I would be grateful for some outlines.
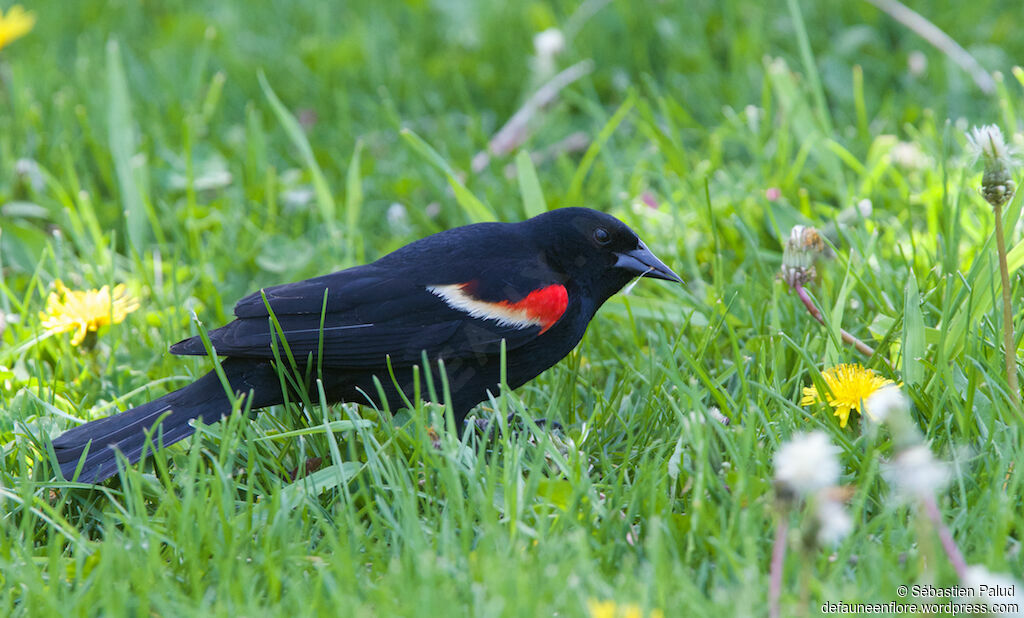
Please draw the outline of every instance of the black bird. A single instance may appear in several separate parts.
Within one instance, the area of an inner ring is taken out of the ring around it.
[[[507,384],[516,389],[565,357],[579,342],[599,307],[637,275],[679,282],[680,278],[651,252],[630,228],[614,217],[587,208],[560,208],[519,223],[480,223],[444,231],[413,242],[369,264],[294,283],[267,288],[242,299],[234,307],[235,321],[208,333],[232,391],[249,397],[252,410],[282,403],[284,396],[274,357],[287,360],[286,344],[302,375],[321,376],[326,400],[380,404],[375,375],[392,406],[402,401],[398,388],[412,396],[413,367],[421,363],[424,351],[431,363],[435,384],[441,384],[436,360],[443,360],[451,397],[451,412],[460,426],[470,409],[496,391],[500,380],[500,343],[505,340]],[[154,439],[167,446],[192,434],[194,418],[213,423],[231,411],[229,394],[213,370],[191,384],[138,407],[70,429],[52,442],[64,478],[72,478],[87,447],[78,480],[97,484],[118,472],[116,450],[134,464],[140,459],[148,431],[163,417]],[[201,338],[193,337],[172,345],[169,351],[181,355],[206,355]],[[266,307],[271,306],[285,344]]]

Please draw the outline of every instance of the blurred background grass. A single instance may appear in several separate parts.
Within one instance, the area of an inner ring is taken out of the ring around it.
[[[844,481],[854,486],[855,533],[834,552],[802,556],[789,564],[787,607],[812,610],[824,600],[888,600],[896,583],[950,580],[912,516],[889,502],[877,468],[889,445],[794,402],[822,363],[863,360],[835,345],[775,279],[783,237],[794,222],[818,225],[837,249],[815,293],[853,331],[900,365],[906,281],[915,278],[927,327],[948,324],[992,227],[990,211],[976,195],[977,174],[959,152],[966,125],[998,121],[1012,135],[1021,122],[1021,85],[1010,71],[1024,56],[1017,2],[937,2],[915,7],[1004,80],[988,95],[942,54],[867,2],[434,2],[44,2],[31,5],[39,20],[31,34],[0,50],[0,307],[9,322],[0,342],[0,439],[3,445],[0,608],[17,613],[277,613],[530,615],[587,613],[587,599],[612,598],[675,614],[763,613],[772,529],[771,457],[779,440],[807,427],[823,428],[843,447]],[[551,27],[567,37],[553,69],[590,59],[594,68],[533,121],[524,149],[537,154],[581,131],[593,146],[590,173],[579,175],[583,152],[564,152],[535,164],[547,206],[588,205],[626,219],[689,283],[684,291],[646,281],[604,308],[578,352],[503,405],[566,423],[568,444],[512,438],[498,454],[474,452],[451,440],[434,449],[429,412],[419,407],[393,424],[367,409],[275,410],[253,422],[217,425],[166,455],[178,465],[131,472],[103,494],[53,483],[38,446],[70,424],[61,413],[88,419],[157,395],[207,369],[206,362],[169,357],[166,346],[195,332],[190,311],[211,327],[228,319],[233,301],[256,288],[362,263],[426,234],[472,221],[442,173],[400,134],[407,127],[435,149],[476,196],[503,221],[526,216],[511,154],[474,173],[470,161],[544,79],[532,38]],[[928,339],[927,379],[907,385],[919,423],[940,454],[955,461],[960,477],[942,503],[969,560],[1020,574],[1021,432],[999,389],[998,317],[991,300],[946,342]],[[54,278],[80,289],[125,281],[144,306],[84,352],[58,337],[25,349]],[[287,472],[314,455],[332,463],[313,489],[288,482]],[[260,73],[302,131],[290,135],[259,80]],[[375,423],[343,426],[337,441],[316,423],[350,421],[356,413]],[[728,429],[706,421],[712,405],[734,420]],[[315,430],[304,438],[273,436],[306,425]],[[801,22],[813,57],[800,54]],[[873,367],[900,381],[877,357]]]

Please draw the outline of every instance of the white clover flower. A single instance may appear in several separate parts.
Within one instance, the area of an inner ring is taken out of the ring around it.
[[[909,411],[909,400],[899,387],[894,385],[889,385],[876,390],[864,403],[865,414],[871,421],[879,424],[887,422],[895,414],[901,414]]]
[[[909,54],[907,59],[908,71],[911,76],[918,77],[924,74],[927,69],[928,63],[927,56],[919,50],[915,50]]]
[[[837,484],[841,470],[837,455],[840,449],[832,444],[824,432],[817,431],[797,436],[781,446],[774,459],[776,482],[800,495],[806,495]]]
[[[990,611],[999,616],[1024,616],[1024,591],[1022,585],[1011,576],[1004,574],[992,573],[986,567],[979,565],[972,565],[967,568],[966,575],[961,583],[965,586],[971,588],[979,594],[977,598],[989,605]],[[1016,605],[1017,611],[1011,612],[999,612],[993,611],[998,607],[1012,606]]]
[[[394,235],[403,236],[410,234],[412,229],[406,207],[402,203],[395,202],[390,205],[386,212],[386,220],[391,231]]]
[[[760,133],[761,119],[763,116],[763,110],[756,106],[752,105],[747,105],[744,109],[744,113],[747,123],[749,131],[754,134]]]
[[[386,212],[386,219],[390,227],[395,228],[404,228],[408,227],[408,216],[406,208],[403,204],[396,202],[390,205]]]
[[[45,182],[39,165],[35,160],[27,158],[20,158],[15,163],[15,174],[20,177],[27,179],[34,190],[40,191],[45,187]]]
[[[281,193],[281,201],[289,208],[297,210],[303,208],[313,200],[315,193],[312,187],[308,186],[302,186],[288,189]]]
[[[540,58],[552,58],[564,51],[566,42],[563,33],[558,28],[550,28],[536,34],[533,39],[533,42],[536,55]]]
[[[906,502],[922,497],[931,496],[944,488],[951,479],[951,475],[948,464],[935,459],[930,449],[923,445],[917,445],[900,452],[892,462],[884,465],[882,472],[883,476],[893,489],[898,500]]]
[[[915,170],[926,169],[932,165],[932,160],[916,143],[910,142],[899,141],[893,147],[890,153],[891,161],[896,165],[904,169],[911,170]]]
[[[563,34],[558,28],[551,28],[536,34],[533,39],[535,54],[533,65],[536,75],[541,79],[546,79],[555,73],[556,67],[555,59],[565,48],[566,42]]]
[[[853,530],[853,521],[842,503],[838,500],[825,496],[823,492],[819,497],[815,514],[819,524],[817,538],[820,545],[836,545]]]

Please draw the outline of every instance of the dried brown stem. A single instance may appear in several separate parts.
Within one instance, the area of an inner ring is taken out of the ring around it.
[[[858,338],[843,329],[839,329],[842,341],[852,346],[867,357],[873,357],[876,351]],[[793,287],[801,300],[812,316],[820,323],[824,326],[825,323],[821,313],[807,294],[806,290],[802,285],[798,284]],[[888,359],[884,359],[888,365]]]
[[[474,172],[480,172],[489,165],[491,155],[499,156],[509,153],[524,142],[530,136],[529,123],[538,112],[553,102],[564,88],[593,71],[594,65],[593,60],[584,60],[569,67],[557,74],[535,91],[491,139],[487,149],[474,156],[472,166]]]
[[[936,500],[933,495],[922,496],[922,501],[926,515],[935,528],[945,552],[959,579],[964,583],[967,573],[967,564],[949,529],[944,522]]]
[[[897,0],[866,0],[911,30],[931,44],[943,53],[972,77],[979,89],[986,94],[993,94],[996,89],[995,81],[973,56],[948,35],[934,24],[919,14]]]

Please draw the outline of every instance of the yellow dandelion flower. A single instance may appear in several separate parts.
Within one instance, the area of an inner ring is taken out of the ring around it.
[[[34,26],[36,19],[35,13],[27,11],[20,5],[14,5],[8,11],[5,16],[0,10],[0,49],[17,39],[28,33]]]
[[[624,604],[620,605],[612,600],[599,601],[591,599],[587,604],[591,618],[643,618],[644,615],[640,607],[634,604]],[[646,615],[650,618],[664,618],[664,614],[661,610],[655,609]]]
[[[64,332],[75,331],[71,343],[76,346],[82,342],[89,331],[97,331],[102,325],[121,323],[127,315],[140,307],[138,300],[125,294],[125,284],[120,284],[114,287],[112,293],[108,285],[97,290],[79,291],[69,290],[59,279],[55,283],[55,290],[49,294],[46,304],[46,310],[39,314],[42,327],[53,332]]]
[[[851,411],[856,410],[859,415],[863,413],[863,402],[881,387],[892,384],[893,381],[880,376],[873,371],[858,364],[842,364],[823,371],[822,376],[832,394],[824,398],[814,386],[804,388],[800,405],[809,406],[819,402],[826,402],[833,408],[835,416],[839,417],[841,427],[846,427]]]

